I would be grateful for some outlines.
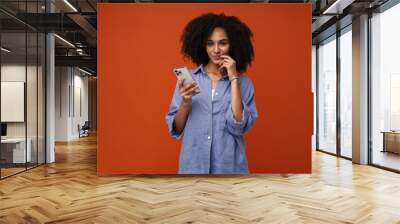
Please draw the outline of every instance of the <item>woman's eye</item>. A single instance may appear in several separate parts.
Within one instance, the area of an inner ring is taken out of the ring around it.
[[[214,44],[211,42],[207,42],[207,46],[212,46]]]

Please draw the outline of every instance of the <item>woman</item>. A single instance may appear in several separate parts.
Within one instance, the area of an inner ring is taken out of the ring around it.
[[[252,34],[249,28],[236,17],[210,13],[199,16],[188,23],[184,29],[182,36],[182,53],[199,66],[191,71],[196,82],[184,87],[182,82],[178,81],[166,119],[170,133],[174,138],[179,139],[183,136],[179,165],[179,174],[248,174],[248,166],[245,151],[245,144],[243,136],[253,125],[258,115],[256,110],[253,85],[250,79],[242,74],[251,63],[254,57],[253,47],[251,42]]]

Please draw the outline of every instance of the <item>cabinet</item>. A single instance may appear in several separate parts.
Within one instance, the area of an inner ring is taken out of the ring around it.
[[[382,132],[383,134],[383,152],[391,152],[395,153],[400,154],[400,132],[396,131],[391,131],[389,132]]]
[[[32,142],[30,138],[27,139],[27,146],[25,151],[25,138],[8,138],[6,139],[2,139],[1,142],[1,159],[3,164],[9,164],[7,165],[16,164],[24,164],[27,162],[31,162],[32,153],[31,152],[31,148]]]

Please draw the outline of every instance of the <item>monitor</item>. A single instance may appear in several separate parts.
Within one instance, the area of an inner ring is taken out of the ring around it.
[[[7,124],[5,123],[1,123],[1,136],[7,136]]]

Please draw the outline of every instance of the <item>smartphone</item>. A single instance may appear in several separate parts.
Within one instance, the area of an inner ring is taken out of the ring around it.
[[[185,86],[190,84],[194,82],[195,82],[190,71],[187,67],[177,67],[179,68],[175,68],[174,71],[175,74],[178,79],[179,80],[183,80],[183,85]],[[198,90],[197,92],[199,92]]]

